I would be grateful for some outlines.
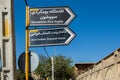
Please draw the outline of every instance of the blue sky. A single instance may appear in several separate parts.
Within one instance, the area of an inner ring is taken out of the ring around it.
[[[96,62],[100,60],[111,53],[118,48],[120,48],[120,0],[27,0],[29,5],[29,7],[42,7],[61,6],[69,6],[73,11],[76,15],[76,18],[70,23],[69,28],[70,28],[75,32],[77,36],[74,39],[69,45],[65,46],[56,46],[46,47],[47,50],[50,56],[60,54],[67,56],[73,59],[74,63],[83,62]],[[15,21],[16,39],[16,49],[17,59],[25,49],[25,4],[24,0],[14,0],[14,5]],[[30,50],[35,52],[39,55],[40,54],[46,55],[42,47],[37,47],[33,48],[30,48]]]

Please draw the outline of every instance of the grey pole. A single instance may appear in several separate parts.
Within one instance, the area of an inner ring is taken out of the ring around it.
[[[0,0],[0,50],[1,48],[0,53],[1,53],[0,56],[1,54],[2,67],[1,76],[1,80],[15,80],[15,76],[16,72],[15,74],[16,70],[15,72],[16,68],[16,55],[15,40],[15,35],[14,31],[15,33],[14,26],[14,11],[13,13],[14,9],[13,10],[14,5],[13,7],[14,3],[13,3],[14,1],[12,0]]]
[[[54,57],[51,57],[52,65],[52,80],[54,80]]]

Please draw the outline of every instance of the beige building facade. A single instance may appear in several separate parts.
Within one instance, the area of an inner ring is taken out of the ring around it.
[[[82,71],[82,73],[77,76],[76,80],[120,80],[120,48],[118,49],[109,55],[98,62],[94,64],[89,67],[88,67]]]

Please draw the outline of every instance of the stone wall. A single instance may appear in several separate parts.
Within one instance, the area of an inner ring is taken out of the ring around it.
[[[90,67],[75,79],[78,80],[120,80],[120,49],[118,49],[112,53],[95,64],[91,67]]]

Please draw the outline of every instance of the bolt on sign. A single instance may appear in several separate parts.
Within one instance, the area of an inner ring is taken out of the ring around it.
[[[44,29],[32,30],[34,31],[30,30],[29,33],[29,38],[30,42],[29,40],[29,45],[30,47],[41,46],[49,46],[62,45],[66,45],[70,43],[71,41],[75,36],[75,35],[69,28],[65,27],[61,28],[52,28]]]
[[[47,26],[45,25],[50,26],[58,26],[62,25],[60,26],[65,25],[69,25],[69,24],[75,17],[75,15],[69,7],[50,7],[46,8],[30,8],[30,14],[29,12],[30,18],[30,26]]]

